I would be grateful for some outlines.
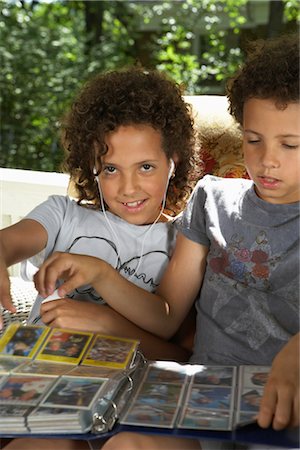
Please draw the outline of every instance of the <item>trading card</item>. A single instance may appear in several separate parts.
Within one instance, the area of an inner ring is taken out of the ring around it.
[[[224,367],[216,366],[212,367],[206,366],[202,366],[202,368],[194,374],[193,381],[194,384],[199,384],[216,386],[230,386],[235,384],[235,367],[230,367],[222,366]]]
[[[131,339],[121,338],[97,334],[87,354],[82,361],[82,365],[107,366],[114,368],[126,368],[130,363],[137,348],[139,341]]]
[[[218,411],[202,410],[198,410],[187,408],[179,422],[178,427],[181,428],[204,429],[227,430],[231,429],[231,419],[230,415],[228,411]]]
[[[178,404],[182,389],[182,386],[180,385],[162,383],[158,384],[154,383],[149,383],[145,382],[142,386],[137,395],[135,399],[135,403],[140,403],[152,405],[158,405],[162,404],[170,406],[174,406]]]
[[[179,384],[183,383],[187,376],[183,368],[180,367],[180,365],[176,365],[173,369],[167,366],[162,366],[150,365],[147,372],[146,377],[147,382],[160,383],[170,383]]]
[[[50,386],[54,383],[54,379],[51,377],[39,376],[13,375],[9,375],[1,382],[0,389],[0,403],[23,404],[34,405],[38,403],[44,394]]]
[[[187,403],[188,407],[196,409],[207,409],[205,408],[214,409],[218,409],[225,410],[231,409],[231,400],[232,396],[231,393],[231,389],[226,387],[210,387],[205,386],[193,385],[189,392],[188,402]]]
[[[177,409],[174,407],[158,405],[134,404],[126,414],[126,416],[122,419],[121,423],[135,425],[145,426],[149,426],[171,428],[173,427],[176,416]]]
[[[254,388],[257,387],[262,387],[265,385],[269,375],[270,367],[266,366],[244,366],[240,368],[241,373],[240,380],[240,385],[244,387]]]
[[[70,330],[53,328],[36,357],[36,360],[51,361],[74,364],[79,364],[93,336],[92,333]]]
[[[102,386],[105,380],[101,380],[92,378],[79,378],[62,376],[55,384],[43,401],[41,406],[62,406],[70,408],[85,409],[89,409]]]
[[[24,359],[20,358],[21,359],[16,358],[4,357],[0,356],[0,375],[3,374],[8,374],[16,368],[24,364]]]
[[[68,373],[68,376],[85,377],[91,377],[104,378],[109,379],[122,372],[120,369],[115,369],[107,367],[95,366],[97,367],[91,366],[84,366],[80,365],[75,367]]]
[[[241,412],[237,413],[236,421],[237,423],[236,427],[240,427],[254,423],[256,423],[257,413],[257,412],[248,413],[244,412]]]
[[[66,374],[70,372],[71,368],[69,364],[66,364],[54,362],[49,362],[33,360],[34,361],[29,361],[18,367],[14,371],[15,375],[17,373],[38,375],[53,376],[58,376]]]
[[[244,412],[258,412],[263,393],[263,388],[259,388],[251,389],[248,388],[243,390],[240,398],[240,402],[239,409]]]
[[[28,325],[24,326],[18,323],[14,323],[9,326],[3,335],[0,340],[0,352],[2,355],[13,356],[30,359],[33,358],[36,352],[39,348],[42,342],[48,333],[50,329],[48,327]]]

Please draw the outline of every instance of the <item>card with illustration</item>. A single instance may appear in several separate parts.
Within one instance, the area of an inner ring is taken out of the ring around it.
[[[262,398],[263,392],[263,388],[257,388],[253,389],[245,388],[242,392],[240,398],[239,406],[239,410],[244,412],[248,412],[258,413],[260,404]]]
[[[120,373],[120,369],[114,369],[109,367],[93,366],[84,366],[80,365],[71,369],[71,370],[68,374],[68,376],[82,377],[91,377],[104,378],[108,379]]]
[[[10,375],[1,380],[0,391],[0,401],[2,404],[6,403],[23,405],[21,404],[33,405],[37,404],[45,393],[50,387],[54,382],[53,377],[37,376],[14,375]]]
[[[186,408],[178,424],[178,428],[204,429],[221,430],[229,430],[231,427],[231,415],[229,411],[211,411],[198,409]]]
[[[147,382],[158,383],[167,383],[180,384],[184,382],[187,376],[185,368],[176,363],[170,362],[165,362],[163,363],[154,363],[149,366],[145,379]]]
[[[105,381],[100,379],[90,378],[79,378],[64,376],[57,380],[57,381],[51,390],[41,403],[42,406],[60,406],[79,409],[89,409],[95,398],[98,394]]]
[[[191,385],[190,388],[187,401],[187,405],[189,408],[200,409],[212,409],[231,410],[232,406],[232,392],[230,388],[224,387],[210,387],[198,385]]]
[[[50,328],[46,327],[29,325],[27,326],[23,326],[19,323],[15,323],[10,325],[4,333],[0,340],[0,354],[8,356],[15,356],[21,358],[25,358],[29,359],[33,358],[38,349],[45,338],[49,334]]]
[[[58,376],[63,375],[69,373],[72,369],[69,364],[60,363],[54,362],[42,361],[32,360],[34,361],[29,361],[14,369],[13,373],[32,374],[42,375],[49,376]]]
[[[235,382],[236,368],[227,366],[219,366],[211,367],[207,366],[203,366],[193,375],[193,383],[196,384],[216,386],[234,386]]]
[[[140,389],[134,401],[139,404],[160,405],[162,404],[170,406],[176,406],[178,403],[181,395],[182,389],[182,385],[167,383],[162,383],[158,384],[145,382]]]
[[[15,369],[24,364],[24,359],[20,358],[12,358],[5,356],[4,357],[0,356],[0,375],[4,374],[8,374]]]
[[[174,424],[176,418],[177,412],[177,408],[173,406],[154,405],[140,404],[134,404],[127,412],[122,422],[128,425],[151,426],[155,427],[159,427],[172,428]]]
[[[93,335],[87,332],[82,332],[71,330],[54,328],[47,337],[41,349],[36,356],[36,360],[51,361],[73,364],[79,364],[92,339]]]
[[[129,366],[136,352],[139,342],[138,340],[123,338],[106,336],[106,335],[97,334],[94,339],[88,352],[82,361],[82,365],[103,366],[107,366],[121,369]]]
[[[244,426],[249,424],[256,423],[257,413],[258,412],[244,412],[239,411],[237,414],[236,419],[238,427],[239,426]]]
[[[253,388],[260,387],[264,387],[267,381],[269,372],[269,368],[266,366],[245,366],[241,368],[240,373],[240,385],[246,387]]]

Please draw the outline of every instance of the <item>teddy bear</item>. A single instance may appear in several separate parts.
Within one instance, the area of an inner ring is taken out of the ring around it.
[[[243,162],[242,147],[242,133],[239,125],[231,115],[228,110],[228,102],[226,96],[208,95],[200,95],[196,96],[186,96],[185,101],[191,105],[198,140],[200,155],[199,153],[202,175],[209,174],[222,177],[233,178],[249,178]]]

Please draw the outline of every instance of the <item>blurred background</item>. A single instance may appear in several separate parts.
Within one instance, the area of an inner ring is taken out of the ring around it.
[[[80,87],[89,77],[98,72],[135,64],[139,64],[146,68],[156,68],[167,73],[183,86],[187,95],[202,94],[224,95],[225,82],[236,70],[243,60],[247,43],[253,39],[273,37],[288,32],[299,32],[300,0],[224,0],[124,1],[0,0],[1,11],[0,22],[0,99],[1,103],[0,130],[0,167],[50,171],[58,171],[63,156],[58,137],[59,120]]]

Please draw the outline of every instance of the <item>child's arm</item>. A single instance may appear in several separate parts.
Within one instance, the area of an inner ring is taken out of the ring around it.
[[[42,296],[50,295],[54,290],[57,279],[64,279],[65,283],[59,288],[58,293],[62,297],[77,287],[87,284],[91,284],[101,297],[117,312],[138,326],[165,339],[169,339],[177,330],[190,309],[200,288],[206,265],[207,248],[188,239],[179,233],[175,250],[156,295],[143,290],[121,276],[117,271],[104,261],[93,257],[60,253],[53,254],[41,267],[35,276],[36,287]]]
[[[300,379],[299,364],[300,355],[299,350],[300,333],[294,335],[290,340],[276,356],[274,359],[268,381],[265,387],[258,417],[258,423],[261,427],[265,428],[272,425],[275,430],[283,429],[288,426],[299,426],[300,422],[299,417],[299,410],[300,406],[299,402],[300,394],[299,383]]]
[[[69,328],[83,331],[87,330],[91,332],[131,338],[139,339],[140,343],[140,347],[147,359],[161,359],[181,361],[187,361],[191,355],[191,345],[187,348],[184,347],[184,342],[180,339],[173,343],[158,337],[140,328],[122,316],[107,305],[100,305],[89,302],[77,301],[73,299],[64,298],[59,300],[51,301],[41,305],[41,318],[44,323],[52,327]]]
[[[47,240],[47,232],[38,222],[28,219],[24,219],[17,223],[0,231],[0,304],[6,309],[12,312],[15,312],[15,308],[12,303],[10,292],[10,286],[9,275],[7,269],[10,265],[17,263],[39,252],[46,246]],[[0,330],[2,327],[2,320],[0,315]]]

